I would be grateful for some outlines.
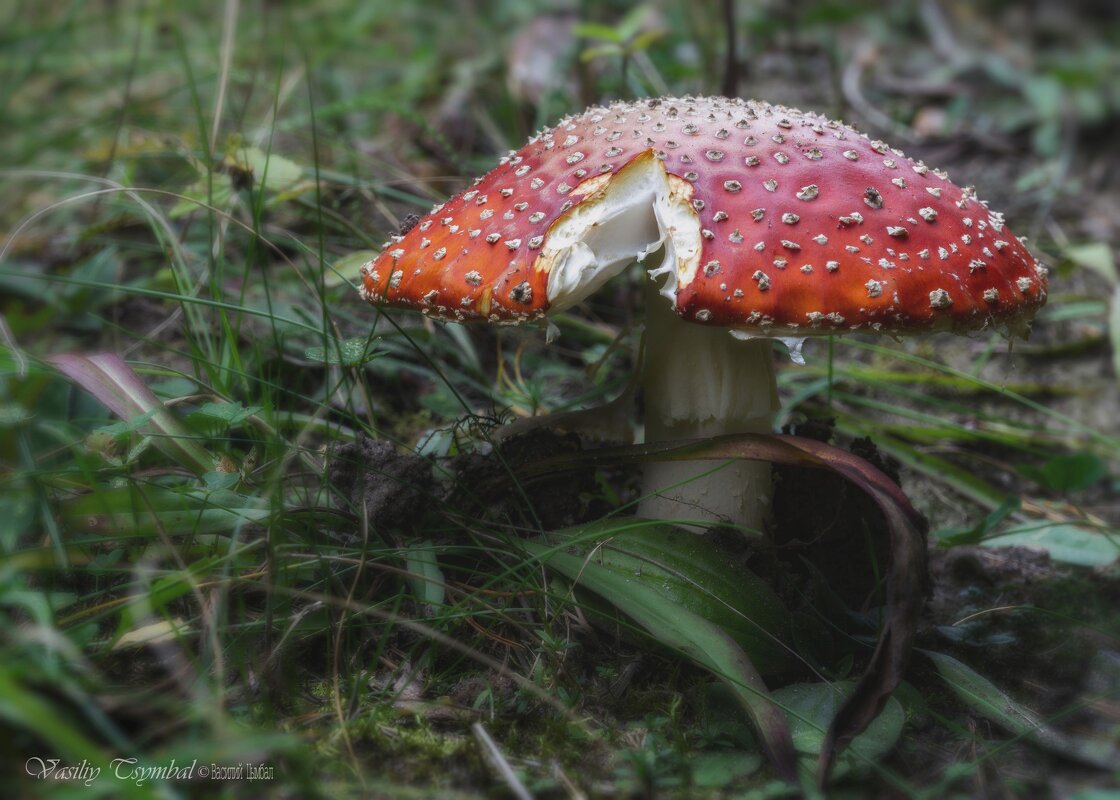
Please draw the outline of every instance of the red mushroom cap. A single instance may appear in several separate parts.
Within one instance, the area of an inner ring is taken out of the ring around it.
[[[573,304],[609,276],[594,276],[595,264],[582,264],[577,297],[561,296],[571,288],[570,275],[557,279],[573,244],[595,235],[597,207],[619,208],[627,191],[645,192],[664,240],[673,244],[659,273],[673,272],[666,291],[682,319],[771,335],[813,335],[864,329],[893,333],[948,329],[962,331],[1026,321],[1046,301],[1046,271],[972,189],[951,184],[946,175],[838,122],[790,108],[737,99],[684,97],[596,106],[538,134],[470,188],[430,212],[362,269],[362,296],[370,302],[412,307],[445,319],[521,322]]]

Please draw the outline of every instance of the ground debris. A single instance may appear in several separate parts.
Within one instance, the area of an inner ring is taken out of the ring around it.
[[[491,518],[505,518],[549,530],[569,526],[579,521],[584,515],[586,504],[581,496],[594,488],[593,472],[589,469],[525,480],[521,476],[524,468],[544,459],[569,454],[578,454],[582,449],[581,439],[575,434],[561,434],[544,427],[538,427],[504,440],[487,455],[473,454],[451,459],[450,466],[457,475],[449,499],[452,506],[466,513],[479,513]]]
[[[362,437],[355,442],[335,447],[329,473],[330,482],[338,496],[358,513],[364,513],[371,527],[382,529],[409,529],[420,519],[435,490],[431,462],[416,455],[398,453],[393,444],[385,440]]]

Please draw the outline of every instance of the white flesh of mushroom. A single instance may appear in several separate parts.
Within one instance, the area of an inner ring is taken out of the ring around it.
[[[700,438],[730,433],[767,432],[778,402],[769,340],[740,341],[729,335],[727,329],[684,322],[673,309],[678,287],[689,285],[699,271],[701,245],[700,222],[690,204],[692,185],[667,173],[661,161],[651,156],[636,159],[613,176],[604,175],[578,187],[587,197],[553,225],[537,268],[549,269],[548,296],[552,310],[562,310],[579,302],[634,262],[662,250],[661,263],[648,270],[646,345],[642,377],[646,406],[645,441],[650,442]],[[764,462],[655,462],[645,468],[640,516],[725,523],[761,531],[770,501],[770,466]],[[660,289],[654,280],[664,276]]]

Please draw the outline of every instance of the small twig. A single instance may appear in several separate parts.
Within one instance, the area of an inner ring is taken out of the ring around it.
[[[723,21],[726,39],[725,64],[721,92],[724,96],[731,97],[737,96],[739,83],[739,65],[736,47],[737,41],[737,31],[735,7],[735,0],[723,0]]]
[[[639,70],[658,95],[672,95],[671,89],[648,54],[643,51],[636,51],[631,56],[634,67]]]
[[[210,156],[213,156],[217,143],[229,80],[239,8],[239,0],[226,0],[223,18],[223,28],[220,58],[220,65],[218,89],[209,143]]]
[[[587,800],[587,795],[581,790],[574,783],[564,771],[559,762],[554,761],[552,765],[553,776],[560,782],[568,793],[569,800]]]
[[[487,761],[495,770],[515,797],[519,800],[533,800],[533,796],[519,779],[497,745],[480,722],[476,722],[471,725],[472,732],[482,748]]]
[[[918,77],[910,77],[882,73],[877,76],[877,82],[880,88],[891,93],[916,97],[954,98],[961,95],[968,89],[963,84],[955,80],[932,79],[928,76]]]
[[[850,106],[873,126],[909,143],[916,142],[917,138],[909,127],[899,123],[871,104],[864,95],[862,89],[862,80],[864,71],[877,57],[876,47],[869,43],[863,45],[843,70],[842,85],[844,96]]]
[[[955,66],[960,64],[963,55],[957,44],[955,37],[942,9],[936,0],[922,0],[919,5],[919,16],[928,33],[935,52],[944,60],[949,62]]]

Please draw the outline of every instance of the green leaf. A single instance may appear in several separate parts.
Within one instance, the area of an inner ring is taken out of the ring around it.
[[[1008,516],[1019,510],[1021,503],[1020,498],[1013,496],[1008,496],[998,508],[991,512],[970,528],[964,529],[947,528],[936,531],[934,536],[941,547],[950,547],[962,545],[973,545],[978,544]]]
[[[702,788],[723,788],[736,781],[754,774],[763,764],[760,754],[734,751],[711,751],[693,754],[689,759],[689,763],[693,785]]]
[[[630,9],[617,25],[616,30],[622,41],[630,41],[639,33],[651,15],[651,6],[647,3],[643,3]]]
[[[1087,489],[1101,479],[1105,473],[1105,465],[1099,457],[1090,453],[1078,453],[1069,455],[1058,456],[1047,461],[1042,467],[1024,466],[1019,469],[1021,473],[1037,481],[1050,490],[1063,493]]]
[[[661,30],[650,30],[638,34],[630,43],[627,49],[630,52],[640,52],[646,50],[656,42],[667,35],[667,31]]]
[[[359,366],[375,359],[383,354],[377,350],[377,340],[369,337],[359,337],[351,339],[336,341],[327,347],[310,347],[305,350],[305,358],[310,361],[316,361],[334,365],[349,366]]]
[[[1022,85],[1023,93],[1042,119],[1056,119],[1060,117],[1066,93],[1059,81],[1049,75],[1041,74],[1029,77]]]
[[[331,263],[324,274],[324,284],[329,288],[349,284],[358,280],[360,267],[367,262],[377,258],[379,252],[370,250],[359,250]]]
[[[611,44],[602,45],[588,48],[581,52],[580,59],[585,63],[590,62],[602,57],[620,56],[625,54],[625,50],[621,45]]]
[[[986,540],[982,544],[987,547],[1001,547],[1020,546],[1045,551],[1056,561],[1087,567],[1101,567],[1110,565],[1120,557],[1120,532],[1113,531],[1110,535],[1098,530],[1067,523],[1054,523],[1020,528]]]
[[[573,26],[573,32],[577,37],[594,39],[619,44],[624,40],[615,29],[607,25],[596,23],[584,22]]]
[[[444,605],[446,581],[438,563],[438,548],[429,542],[421,542],[404,549],[407,574],[406,578],[413,593],[421,603],[434,608]]]
[[[225,489],[233,489],[239,483],[241,476],[236,472],[213,471],[207,473],[202,476],[205,487],[211,491]]]
[[[188,415],[185,421],[189,424],[211,431],[218,431],[237,426],[262,411],[262,407],[258,406],[246,407],[239,403],[233,402],[208,402]]]
[[[1081,301],[1071,301],[1059,305],[1049,305],[1044,307],[1035,318],[1042,319],[1048,322],[1078,321],[1100,316],[1104,316],[1107,309],[1107,300],[1100,297]]]
[[[1033,712],[1006,695],[987,679],[968,666],[946,654],[929,651],[921,651],[934,662],[940,676],[954,693],[975,712],[1017,736],[1030,739],[1049,750],[1084,764],[1111,771],[1120,763],[1120,749],[1105,741],[1084,739],[1065,734],[1053,728]]]
[[[181,191],[183,196],[170,210],[168,216],[172,219],[177,219],[211,206],[218,209],[224,209],[229,206],[234,194],[232,181],[229,173],[215,173],[209,181],[205,176]]]
[[[289,188],[299,181],[303,174],[303,169],[296,163],[275,153],[267,153],[259,147],[252,146],[236,150],[236,157],[240,163],[252,171],[254,179],[269,191],[279,192]]]
[[[195,394],[200,391],[199,384],[192,380],[184,377],[178,376],[152,382],[149,386],[156,395],[165,399],[173,399]]]
[[[1047,158],[1057,158],[1061,145],[1062,129],[1060,120],[1056,118],[1046,118],[1037,124],[1031,132],[1031,138],[1032,146],[1036,153]]]
[[[103,435],[115,440],[123,440],[130,434],[135,433],[146,427],[157,411],[154,409],[125,420],[108,424],[92,430],[91,435]]]
[[[800,754],[818,757],[824,744],[825,734],[843,702],[855,689],[855,681],[842,681],[833,683],[811,683],[789,685],[773,692],[772,697],[788,714],[794,746]],[[845,754],[838,760],[837,771],[848,769],[861,763],[876,761],[889,753],[901,736],[905,721],[905,713],[900,703],[892,697],[887,702],[882,711],[864,731],[853,739]]]
[[[1101,242],[1092,242],[1084,244],[1067,246],[1062,252],[1064,256],[1076,264],[1091,270],[1103,278],[1112,286],[1117,286],[1120,280],[1112,251],[1108,244]]]

